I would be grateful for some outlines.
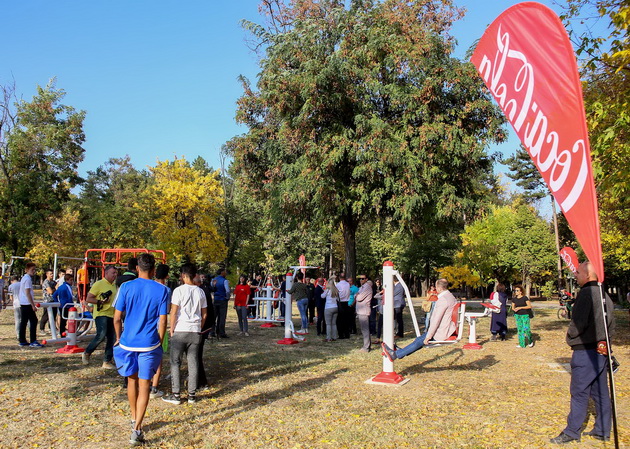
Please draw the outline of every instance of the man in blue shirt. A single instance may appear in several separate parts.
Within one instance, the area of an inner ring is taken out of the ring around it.
[[[220,338],[230,338],[226,335],[225,326],[228,307],[228,302],[230,298],[231,292],[228,280],[225,277],[227,273],[225,269],[223,267],[217,271],[217,276],[213,279],[214,295],[214,307],[216,319],[216,335]]]
[[[116,338],[114,357],[119,374],[128,378],[127,392],[131,411],[131,422],[133,430],[130,439],[131,444],[135,445],[144,443],[144,435],[142,431],[142,423],[149,399],[151,381],[161,362],[163,352],[161,344],[166,331],[168,298],[168,292],[165,286],[152,280],[155,274],[155,259],[153,255],[146,253],[138,256],[138,278],[124,283],[120,287],[115,306],[114,323]],[[122,315],[125,314],[125,324],[123,331]]]

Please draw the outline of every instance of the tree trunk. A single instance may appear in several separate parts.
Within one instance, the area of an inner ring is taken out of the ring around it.
[[[346,215],[342,217],[342,227],[344,242],[345,268],[345,273],[347,278],[349,277],[356,278],[356,237],[357,223],[355,219],[352,215]]]

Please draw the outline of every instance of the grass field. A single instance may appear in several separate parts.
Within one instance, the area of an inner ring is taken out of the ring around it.
[[[569,347],[563,342],[567,323],[558,321],[552,305],[538,309],[531,326],[537,341],[533,349],[517,349],[514,332],[506,342],[488,342],[489,318],[482,319],[477,327],[481,351],[462,350],[462,344],[422,350],[396,363],[396,371],[411,380],[402,387],[370,385],[364,382],[381,371],[380,348],[368,354],[359,352],[361,336],[326,344],[313,334],[299,345],[283,346],[274,343],[283,336],[282,328],[264,329],[252,321],[249,338],[236,336],[237,328],[234,310],[230,309],[227,329],[232,338],[205,344],[205,363],[211,384],[210,390],[201,393],[198,404],[175,406],[157,399],[151,400],[145,421],[146,447],[167,448],[524,448],[551,447],[547,440],[557,435],[564,426],[569,404]],[[41,349],[22,349],[16,344],[12,309],[0,311],[0,448],[116,448],[129,446],[129,412],[122,380],[117,374],[100,368],[101,350],[94,353],[90,367],[82,366],[80,355],[57,355],[54,346]],[[630,447],[629,392],[630,366],[628,312],[617,311],[617,333],[614,339],[616,356],[622,365],[616,377],[620,439],[622,447]],[[567,447],[605,447],[604,443],[585,437],[581,442]],[[409,318],[406,336],[398,345],[410,343],[413,334]],[[170,381],[162,379],[162,390],[170,390]],[[165,375],[169,373],[169,362],[164,361]]]

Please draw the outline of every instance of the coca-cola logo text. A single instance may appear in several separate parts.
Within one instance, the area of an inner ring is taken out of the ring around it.
[[[576,203],[585,187],[588,179],[589,165],[587,146],[582,138],[565,145],[561,135],[551,127],[547,115],[536,100],[535,70],[524,53],[511,47],[510,33],[503,31],[499,24],[496,40],[496,53],[492,58],[484,54],[478,68],[479,72],[488,86],[524,144],[533,160],[564,212],[568,212]],[[512,74],[512,79],[508,79],[507,73]],[[576,170],[571,168],[576,164]]]

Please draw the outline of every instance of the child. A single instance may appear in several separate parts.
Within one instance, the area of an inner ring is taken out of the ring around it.
[[[207,302],[204,291],[193,283],[197,272],[196,265],[188,263],[183,265],[181,269],[181,277],[184,284],[176,288],[172,294],[170,318],[171,323],[170,330],[170,350],[172,394],[162,398],[166,403],[181,404],[180,389],[180,367],[182,355],[187,354],[189,376],[188,377],[188,403],[195,403],[198,378],[198,350],[201,343],[201,327],[206,318],[207,310]]]

